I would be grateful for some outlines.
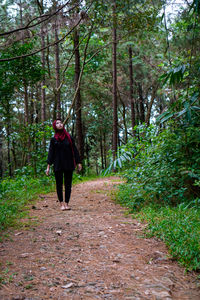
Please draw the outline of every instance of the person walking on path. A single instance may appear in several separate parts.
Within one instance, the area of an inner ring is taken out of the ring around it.
[[[59,118],[53,122],[53,127],[55,134],[53,138],[51,138],[48,155],[47,163],[48,163],[46,171],[46,175],[48,176],[50,171],[50,167],[53,163],[56,183],[56,189],[59,202],[61,206],[61,210],[69,210],[70,208],[68,204],[70,199],[72,182],[72,178],[73,172],[77,166],[78,170],[81,171],[82,167],[79,154],[73,139],[70,135],[65,129],[63,124],[61,120]],[[65,195],[65,203],[63,200],[63,177],[64,175]]]

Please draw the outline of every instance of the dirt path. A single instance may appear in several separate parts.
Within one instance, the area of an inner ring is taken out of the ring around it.
[[[30,300],[53,299],[78,299],[103,299],[124,300],[132,299],[137,300],[182,299],[200,300],[200,291],[193,275],[184,275],[184,269],[178,266],[176,262],[171,261],[167,256],[167,251],[163,243],[154,239],[143,239],[139,237],[145,225],[124,215],[125,209],[114,203],[109,196],[117,180],[113,178],[105,178],[76,185],[73,189],[71,203],[72,210],[63,212],[59,209],[55,193],[48,194],[43,201],[39,201],[31,211],[31,217],[38,217],[39,225],[22,230],[16,230],[10,235],[11,239],[0,244],[1,268],[7,281],[0,289],[0,299],[23,299]]]

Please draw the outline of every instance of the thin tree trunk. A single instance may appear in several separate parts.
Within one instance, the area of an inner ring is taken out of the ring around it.
[[[140,105],[140,122],[143,123],[145,122],[145,116],[144,101],[142,87],[140,83],[139,82],[138,87],[139,99],[140,103],[139,101]]]
[[[127,143],[128,139],[128,133],[126,121],[126,108],[124,103],[120,95],[120,93],[118,89],[118,93],[120,101],[122,105],[122,117],[124,126],[125,136],[125,143]]]
[[[3,143],[3,131],[2,120],[0,120],[0,178],[4,177],[3,176],[3,153],[2,149]]]
[[[135,135],[135,131],[134,128],[136,125],[135,107],[135,105],[133,95],[133,74],[132,57],[132,48],[130,45],[129,50],[129,72],[130,88],[130,95],[131,111],[131,120],[133,135]]]
[[[103,137],[104,151],[104,162],[105,170],[107,167],[107,154],[106,139],[106,135],[104,131]]]
[[[46,89],[44,88],[46,85],[46,80],[45,71],[43,75],[43,76],[41,84],[41,120],[44,129],[44,126],[46,119]],[[41,47],[44,48],[45,46],[45,36],[44,25],[42,22],[41,29]],[[45,50],[42,50],[41,55],[42,68],[43,70],[44,71],[46,66],[45,55]],[[46,148],[46,133],[45,133],[42,141],[44,152]],[[41,14],[45,13],[44,12],[44,5],[43,0],[41,2]],[[45,131],[43,128],[44,132],[45,132]]]
[[[25,124],[26,126],[29,122],[29,114],[28,99],[28,89],[25,78],[23,81],[24,89],[24,105],[25,111],[24,118]]]
[[[50,52],[50,50],[48,46],[46,53],[46,61],[48,73],[49,78],[51,78],[51,71],[49,58]],[[47,38],[45,39],[47,39],[46,43],[49,44],[50,42],[49,41],[49,37],[47,33]]]
[[[11,134],[10,130],[11,126],[10,125],[10,104],[8,98],[7,101],[7,107],[6,111],[7,115],[6,126],[7,142],[7,158],[8,166],[9,176],[12,176],[11,162],[10,147],[10,132]]]
[[[75,114],[76,112],[76,131],[77,141],[77,145],[80,155],[81,162],[84,158],[84,141],[83,137],[82,118],[82,106],[81,91],[79,86],[76,97]],[[74,34],[74,39],[75,59],[75,89],[76,89],[79,83],[80,71],[80,62],[79,43],[79,34],[77,30],[78,29],[75,29]]]
[[[15,146],[16,144],[14,140],[12,142],[12,150],[11,148],[13,158],[14,164],[13,168],[14,170],[17,169],[17,160]]]
[[[152,95],[151,96],[151,100],[148,106],[148,108],[145,121],[146,125],[149,126],[150,124],[150,119],[152,107],[154,102],[157,89],[157,86],[153,87]]]
[[[61,118],[61,104],[60,93],[60,89],[58,89],[60,85],[60,63],[59,50],[59,46],[58,42],[55,46],[55,68],[56,80],[55,97],[56,116],[57,118]],[[55,21],[54,27],[55,41],[58,41],[58,27],[57,18]]]
[[[27,127],[29,123],[29,113],[28,96],[28,87],[26,78],[24,76],[23,80],[24,94],[24,125]],[[25,159],[26,157],[29,164],[30,160],[30,144],[31,144],[29,136],[27,138],[27,146],[26,144],[27,150],[27,155],[25,155]],[[23,16],[22,5],[22,1],[20,0],[19,4],[20,8],[20,21],[22,27],[23,25]],[[23,68],[25,68],[24,63],[24,58],[22,58]],[[24,36],[22,36],[22,42],[24,45]],[[25,165],[26,161],[26,159],[24,162]]]
[[[103,145],[102,132],[100,132],[100,147],[101,161],[101,165],[103,171],[104,168],[104,160]]]
[[[112,145],[113,157],[113,162],[116,158],[117,149],[118,141],[118,121],[117,108],[118,110],[117,103],[117,31],[116,27],[117,23],[116,14],[116,0],[114,0],[113,3],[113,33],[112,31],[113,39],[112,59],[113,77],[113,141]]]
[[[42,79],[41,84],[41,121],[43,126],[46,119],[46,92],[44,87],[46,84],[46,77],[44,72]],[[45,57],[46,50],[42,48],[46,47],[45,46],[45,35],[44,24],[42,23],[40,32],[41,38],[41,48],[44,50],[41,51],[41,58],[43,72],[45,69],[46,64]],[[37,1],[39,13],[42,15],[44,14],[44,2],[45,1],[41,0],[41,2]],[[44,137],[43,141],[43,145],[45,149],[45,144],[46,142]]]
[[[44,86],[46,85],[45,74],[43,74],[43,76],[41,84],[41,121],[43,125],[46,120],[46,94]],[[45,42],[44,29],[42,25],[41,30],[41,44],[42,48],[45,47]],[[45,70],[45,51],[44,49],[41,53],[42,69]]]
[[[85,152],[87,164],[88,173],[89,172],[90,164],[90,162],[89,149],[90,151],[88,143],[88,139],[86,138]],[[86,174],[88,175],[90,174]]]

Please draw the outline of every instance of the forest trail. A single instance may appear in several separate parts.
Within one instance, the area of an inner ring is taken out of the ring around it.
[[[200,295],[195,278],[192,274],[184,275],[184,269],[168,257],[165,245],[156,239],[141,238],[145,225],[124,214],[126,209],[112,201],[110,195],[115,186],[120,180],[114,177],[100,179],[79,184],[73,187],[71,202],[72,211],[61,211],[57,202],[55,193],[45,195],[45,200],[38,201],[32,208],[30,216],[37,218],[37,225],[14,231],[10,236],[10,239],[0,244],[1,270],[4,270],[4,275],[10,282],[3,284],[0,290],[0,299],[23,299],[30,300],[53,299],[72,299],[76,300],[85,299],[141,300],[178,299],[182,300],[186,299],[195,300],[200,299]]]

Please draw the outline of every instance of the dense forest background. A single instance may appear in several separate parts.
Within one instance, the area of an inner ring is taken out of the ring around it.
[[[53,187],[53,181],[45,177],[46,161],[50,138],[53,134],[52,123],[55,118],[61,118],[76,141],[83,165],[83,175],[99,174],[119,171],[126,178],[126,184],[121,186],[118,196],[120,202],[136,211],[150,204],[144,213],[149,222],[153,222],[152,231],[173,246],[174,257],[181,257],[183,265],[196,270],[200,269],[199,260],[199,238],[200,228],[199,215],[200,193],[200,108],[199,104],[200,80],[200,0],[111,0],[97,0],[41,1],[3,0],[0,9],[0,113],[0,157],[1,197],[8,200],[2,203],[2,229],[9,225],[9,216],[15,213],[12,199],[18,199],[15,208],[25,205],[21,198],[29,199],[32,191],[44,186]],[[156,224],[161,216],[165,221]],[[177,236],[177,223],[181,234]]]
[[[143,124],[146,128],[155,122],[158,115],[162,121],[173,119],[178,128],[182,125],[193,124],[197,107],[199,84],[199,58],[198,54],[199,40],[199,1],[183,1],[179,3],[172,1],[35,1],[23,1],[2,1],[1,9],[0,76],[1,117],[0,130],[1,150],[0,177],[13,176],[18,171],[30,166],[34,175],[44,172],[49,140],[53,133],[51,127],[52,122],[57,116],[66,119],[66,128],[76,139],[81,158],[84,163],[85,171],[94,170],[98,173],[110,164],[110,158],[116,159],[117,147],[128,143],[128,139],[139,138],[138,131],[135,126]],[[158,126],[158,130],[167,127],[163,121]]]

